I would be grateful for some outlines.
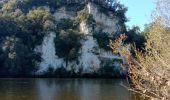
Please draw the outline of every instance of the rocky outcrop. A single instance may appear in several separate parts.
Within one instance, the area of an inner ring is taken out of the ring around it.
[[[92,14],[94,19],[96,22],[96,29],[98,32],[101,28],[103,31],[104,32],[109,33],[111,35],[115,34],[116,32],[119,33],[121,29],[121,26],[119,24],[119,18],[115,16],[109,15],[107,15],[100,11],[100,7],[97,5],[93,3],[90,3],[90,1],[87,5],[87,9],[89,14]]]
[[[39,65],[40,67],[38,71],[38,73],[40,73],[44,71],[48,70],[49,67],[51,67],[55,69],[58,67],[56,66],[61,66],[64,62],[64,60],[60,58],[57,57],[57,55],[55,55],[54,39],[56,35],[55,34],[54,32],[50,32],[44,39],[42,45],[37,47],[36,50],[38,52],[42,53],[42,61]]]
[[[55,32],[51,32],[45,37],[43,42],[42,45],[37,47],[36,51],[41,53],[42,55],[42,61],[39,65],[40,67],[38,72],[41,73],[47,71],[49,67],[51,67],[55,69],[62,67],[64,67],[67,71],[72,70],[74,65],[74,71],[75,73],[79,72],[79,69],[82,68],[82,73],[89,73],[96,72],[102,67],[112,66],[112,70],[113,70],[122,75],[125,75],[127,71],[120,67],[124,62],[121,62],[122,57],[112,54],[112,52],[110,51],[106,51],[101,48],[99,48],[99,46],[96,40],[93,36],[93,31],[98,32],[102,30],[102,31],[111,36],[112,36],[116,33],[119,33],[121,29],[121,25],[119,25],[119,18],[115,16],[109,15],[107,15],[101,11],[100,10],[100,6],[93,3],[96,0],[91,0],[91,2],[88,1],[90,0],[83,0],[85,1],[81,3],[87,3],[83,10],[87,11],[89,15],[92,15],[94,20],[95,20],[96,25],[94,31],[93,29],[89,24],[88,26],[87,20],[81,20],[83,21],[79,24],[80,32],[84,34],[84,38],[81,41],[82,46],[79,52],[80,56],[78,58],[78,62],[80,63],[76,63],[77,61],[68,62],[68,66],[65,65],[66,62],[61,58],[58,58],[58,57],[55,52],[55,48],[54,45]],[[63,6],[56,10],[57,11],[53,14],[57,22],[64,18],[67,19],[75,20],[76,16],[77,16],[77,12],[71,11],[67,11],[65,6]],[[77,3],[81,1],[82,0],[72,0]],[[105,65],[106,63],[104,62],[109,62],[109,64],[107,63],[109,65]],[[103,2],[100,0],[98,0],[98,2]]]
[[[76,15],[76,12],[68,11],[67,12],[66,7],[62,7],[58,9],[57,9],[55,13],[54,14],[55,19],[58,21],[61,19],[65,18],[66,19],[72,19],[73,20]]]

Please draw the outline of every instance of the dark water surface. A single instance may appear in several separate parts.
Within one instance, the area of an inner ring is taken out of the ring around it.
[[[135,96],[133,95],[120,84],[127,84],[125,80],[107,79],[0,79],[0,100],[135,100],[133,97]]]

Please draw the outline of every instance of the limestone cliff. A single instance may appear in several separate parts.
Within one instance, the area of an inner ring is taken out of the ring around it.
[[[111,70],[112,70],[114,76],[116,72],[117,73],[121,75],[125,75],[127,70],[123,68],[119,67],[125,63],[121,57],[117,55],[114,55],[109,49],[109,51],[99,47],[99,45],[96,39],[93,35],[94,33],[98,33],[102,31],[103,34],[107,34],[109,37],[113,37],[116,34],[122,32],[122,31],[124,27],[120,22],[121,19],[117,16],[115,16],[112,12],[108,10],[108,11],[97,3],[94,3],[93,0],[86,0],[83,2],[84,6],[80,8],[82,9],[70,10],[70,6],[66,6],[64,5],[56,9],[53,15],[56,21],[60,21],[63,19],[76,20],[81,14],[85,14],[81,17],[85,18],[78,21],[80,21],[78,24],[78,29],[77,29],[83,37],[80,41],[81,45],[81,47],[78,53],[79,53],[78,59],[74,61],[68,61],[68,64],[64,64],[67,62],[62,57],[58,57],[58,55],[56,55],[56,49],[58,49],[59,48],[55,48],[55,43],[54,38],[55,40],[57,32],[49,32],[49,34],[45,36],[42,45],[37,46],[35,50],[37,51],[35,52],[40,52],[42,55],[42,61],[39,65],[40,67],[38,71],[38,73],[42,73],[46,72],[49,68],[52,68],[56,70],[59,68],[63,67],[68,71],[72,70],[74,73],[78,73],[82,68],[82,70],[81,74],[86,73],[100,72],[99,71],[100,69],[108,66],[112,66]],[[92,17],[92,20],[91,20],[88,20],[88,17],[83,17],[87,15]],[[79,3],[79,0],[75,0],[75,3]],[[102,9],[104,9],[107,11],[102,11]],[[91,25],[93,19],[94,23],[92,24]]]

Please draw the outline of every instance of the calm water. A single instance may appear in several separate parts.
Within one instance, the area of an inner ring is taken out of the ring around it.
[[[101,79],[0,79],[0,100],[136,100],[132,97],[134,97],[134,95],[125,89],[121,84],[126,84],[126,80],[121,80]]]

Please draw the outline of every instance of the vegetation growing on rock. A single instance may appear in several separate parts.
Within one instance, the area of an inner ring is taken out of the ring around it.
[[[100,26],[98,30],[101,30],[101,32],[96,31],[97,23],[94,16],[87,11],[87,4],[90,2],[97,6],[95,7],[101,8],[97,10],[103,9],[104,12],[98,12],[101,13],[105,13],[107,17],[112,18],[116,17],[120,19],[119,23],[122,28],[121,32],[126,32],[125,25],[126,20],[125,13],[127,9],[124,5],[119,4],[119,2],[112,1],[94,0],[40,0],[42,1],[36,0],[6,0],[1,4],[0,15],[0,60],[1,68],[0,75],[32,75],[36,72],[39,67],[39,63],[43,61],[41,57],[41,53],[35,51],[36,47],[41,45],[44,39],[50,32],[54,32],[56,36],[54,40],[56,50],[56,56],[66,61],[66,67],[69,62],[76,61],[78,65],[83,40],[86,40],[86,36],[84,34],[80,29],[80,24],[84,21],[88,28],[92,30],[87,34],[95,37],[94,41],[97,41],[98,46],[107,50],[111,50],[107,47],[110,38],[106,32],[102,32],[102,28]],[[62,8],[63,7],[65,11],[74,12],[75,14],[73,19],[69,18],[64,18],[57,20],[54,18],[58,17],[53,15],[58,9]],[[70,68],[75,70],[75,66]],[[78,69],[82,70],[80,65]],[[111,2],[112,6],[107,3]]]

